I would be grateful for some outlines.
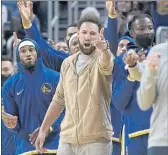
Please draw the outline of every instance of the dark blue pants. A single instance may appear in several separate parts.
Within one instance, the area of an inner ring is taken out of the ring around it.
[[[168,155],[168,147],[152,147],[148,149],[148,155]]]
[[[148,141],[148,136],[147,134],[145,135],[139,136],[134,138],[130,138],[126,139],[126,146],[125,144],[126,148],[126,152],[129,152],[126,154],[131,155],[147,155]]]

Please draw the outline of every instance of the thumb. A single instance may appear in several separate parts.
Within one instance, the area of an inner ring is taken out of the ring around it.
[[[16,44],[18,40],[16,32],[13,33],[14,39],[14,41]]]
[[[13,117],[16,121],[18,118],[17,116],[13,116]]]

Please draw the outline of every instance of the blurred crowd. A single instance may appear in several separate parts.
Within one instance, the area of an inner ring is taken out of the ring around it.
[[[118,20],[118,34],[120,39],[123,35],[128,35],[128,29],[127,27],[128,23],[132,18],[134,16],[141,13],[142,12],[152,16],[152,17],[157,19],[159,17],[154,17],[155,11],[156,9],[159,13],[166,12],[162,14],[167,14],[167,11],[168,13],[166,6],[165,8],[161,5],[157,5],[156,2],[152,1],[147,2],[139,1],[141,2],[135,1],[121,1],[116,2],[116,7],[118,14],[117,18]],[[12,53],[12,49],[11,43],[13,32],[17,32],[18,39],[19,38],[24,38],[25,34],[22,26],[21,21],[17,7],[16,2],[8,1],[3,1],[2,4],[2,46],[1,50],[2,55],[7,55],[8,53]],[[38,25],[42,34],[45,39],[53,39],[51,38],[47,38],[47,25],[48,25],[46,12],[48,12],[47,8],[48,2],[46,1],[34,1],[33,4],[34,5],[33,10],[34,14],[35,14]],[[64,11],[68,8],[67,3],[66,1],[61,2],[60,0],[59,4],[60,10]],[[157,22],[156,23],[156,28],[157,26]]]

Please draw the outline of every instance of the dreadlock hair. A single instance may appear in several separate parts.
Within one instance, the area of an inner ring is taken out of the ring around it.
[[[152,17],[147,14],[138,14],[137,16],[136,14],[128,24],[128,31],[131,31],[132,27],[132,24],[138,19],[147,18],[151,20],[154,25],[154,23]]]

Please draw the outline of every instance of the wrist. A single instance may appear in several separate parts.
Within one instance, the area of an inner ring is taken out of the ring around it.
[[[136,66],[138,64],[136,63],[132,64],[127,66],[131,68],[132,68]]]
[[[30,23],[23,23],[24,30],[25,29],[27,29],[31,27],[32,25],[31,21]]]
[[[113,19],[114,18],[118,17],[117,16],[117,13],[113,12],[115,13],[108,13],[108,16]]]

